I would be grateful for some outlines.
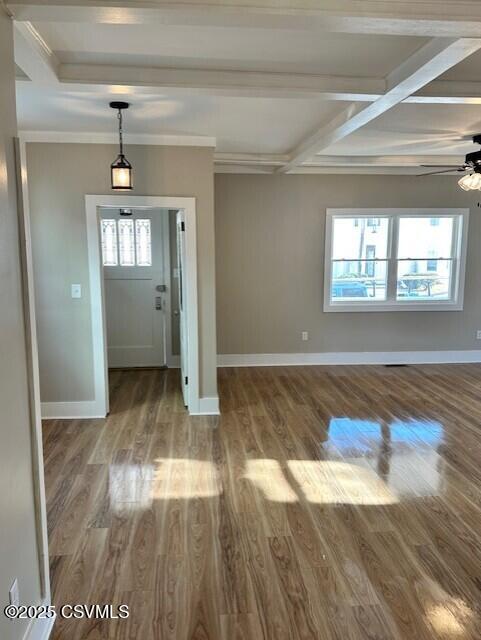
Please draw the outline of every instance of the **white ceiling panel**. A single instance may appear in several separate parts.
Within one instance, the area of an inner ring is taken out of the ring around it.
[[[125,25],[62,23],[39,23],[34,25],[61,62],[161,66],[174,67],[292,72],[357,76],[384,76],[426,42],[425,38],[331,34],[293,30],[270,30],[250,28],[186,27],[156,25]]]
[[[216,136],[218,151],[264,153],[281,153],[293,146],[299,138],[308,133],[322,121],[331,117],[342,103],[329,103],[317,100],[285,100],[203,96],[157,95],[121,96],[100,91],[93,94],[71,91],[58,91],[19,82],[17,86],[18,116],[20,130],[99,132],[116,131],[117,123],[114,112],[107,106],[110,100],[125,98],[133,103],[124,118],[124,126],[127,133],[146,134],[176,134]]]
[[[477,105],[448,105],[402,104],[389,111],[362,129],[324,150],[322,155],[412,155],[416,154],[429,155],[463,155],[474,150],[470,137],[481,132],[481,107]]]
[[[449,71],[440,77],[441,80],[449,80],[462,81],[477,82],[481,82],[481,52],[477,52]]]

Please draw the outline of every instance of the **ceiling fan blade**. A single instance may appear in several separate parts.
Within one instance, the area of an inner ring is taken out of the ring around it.
[[[459,169],[460,170],[461,169],[460,165],[444,165],[438,164],[434,165],[422,164],[421,167],[426,168],[440,168],[438,169],[445,168],[450,168],[458,170]]]
[[[453,173],[454,171],[459,172],[463,172],[466,170],[463,168],[457,167],[459,168],[453,169],[446,169],[433,172],[430,172],[422,174],[417,174],[417,177],[423,177],[428,176],[445,174],[449,173]]]

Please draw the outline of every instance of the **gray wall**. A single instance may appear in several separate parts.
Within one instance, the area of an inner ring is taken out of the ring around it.
[[[18,577],[21,603],[36,605],[40,602],[40,586],[35,523],[28,391],[25,340],[18,243],[18,229],[13,146],[16,133],[15,88],[13,53],[12,22],[0,8],[0,266],[0,488],[0,639],[5,640],[16,640],[22,638],[26,629],[26,621],[10,622],[3,614],[3,609],[8,603],[8,593],[14,579]]]
[[[423,178],[411,176],[281,175],[243,175],[219,174],[215,176],[218,352],[224,354],[417,350],[481,349],[481,342],[475,340],[475,331],[481,327],[481,210],[476,207],[481,194],[467,194],[459,189],[454,176]],[[464,312],[326,313],[322,312],[325,210],[330,207],[471,207]],[[310,340],[302,343],[300,333],[309,330]]]
[[[118,150],[112,145],[30,143],[26,146],[30,201],[40,368],[41,398],[43,402],[62,402],[90,400],[94,399],[92,345],[89,294],[85,204],[84,194],[111,194],[109,167]],[[140,146],[127,147],[127,155],[134,167],[134,190],[130,193],[141,195],[196,196],[197,220],[201,396],[216,396],[215,280],[213,188],[213,150],[207,148]],[[81,283],[83,292],[82,298],[73,300],[70,296],[70,283]]]

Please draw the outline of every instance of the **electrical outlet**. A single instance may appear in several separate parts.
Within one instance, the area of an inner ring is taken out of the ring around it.
[[[71,298],[81,298],[81,284],[72,284],[71,287]]]
[[[481,340],[481,330],[478,330],[476,333],[476,338],[477,340]]]
[[[309,335],[307,331],[303,331],[301,335],[302,341],[308,341],[309,337]]]
[[[15,606],[19,606],[20,602],[19,596],[18,579],[16,578],[13,583],[10,589],[9,593],[9,597],[10,605]]]

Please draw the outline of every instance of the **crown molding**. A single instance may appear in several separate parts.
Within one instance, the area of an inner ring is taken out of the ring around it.
[[[118,144],[118,133],[82,132],[32,131],[19,131],[18,137],[25,143],[35,142],[48,143],[68,143],[91,144]],[[210,147],[215,148],[216,144],[216,138],[208,136],[182,135],[171,134],[124,134],[124,140],[126,144],[137,145],[172,146],[181,146]]]

